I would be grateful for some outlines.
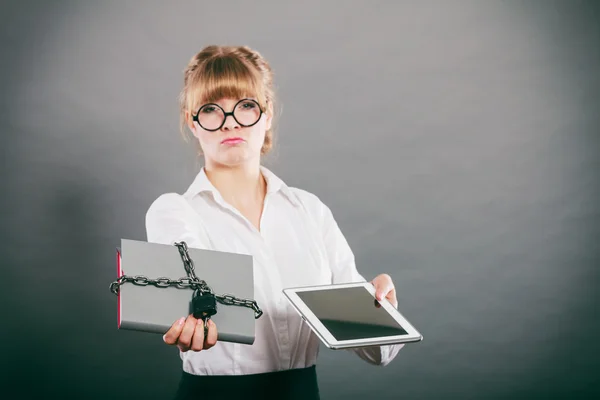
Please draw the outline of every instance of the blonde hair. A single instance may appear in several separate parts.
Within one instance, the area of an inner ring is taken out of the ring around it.
[[[268,103],[274,108],[273,73],[269,64],[258,52],[246,46],[225,46],[209,45],[192,57],[184,71],[184,85],[179,97],[180,113],[180,130],[186,139],[185,129],[188,128],[189,118],[205,103],[215,101],[225,97],[233,98],[252,97],[256,98],[263,111],[268,112]],[[261,152],[263,155],[270,151],[273,146],[273,127],[266,132]],[[187,118],[185,113],[189,113]]]

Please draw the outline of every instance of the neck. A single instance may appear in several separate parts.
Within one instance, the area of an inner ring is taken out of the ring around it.
[[[207,164],[204,168],[208,179],[219,192],[224,199],[235,207],[242,207],[243,208],[262,202],[266,193],[266,182],[261,173],[259,164],[230,167],[226,166]]]

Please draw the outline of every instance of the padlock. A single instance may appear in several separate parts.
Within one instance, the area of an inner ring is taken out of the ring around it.
[[[210,293],[204,293],[197,291],[194,295],[192,302],[192,310],[193,316],[197,319],[201,319],[204,321],[217,313],[217,303],[214,294]]]

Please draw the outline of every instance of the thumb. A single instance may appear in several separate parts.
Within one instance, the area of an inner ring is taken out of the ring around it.
[[[375,289],[375,296],[377,300],[382,300],[385,296],[385,292],[383,287],[379,281],[375,280],[371,282],[373,285]]]
[[[391,280],[388,276],[384,274],[379,276],[373,280],[374,285],[376,290],[376,298],[379,300],[383,300],[387,295],[395,289]]]

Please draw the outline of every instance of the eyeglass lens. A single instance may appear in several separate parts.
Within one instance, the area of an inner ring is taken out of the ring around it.
[[[240,125],[245,126],[249,126],[255,124],[260,117],[261,111],[259,106],[254,100],[244,100],[237,104],[233,112],[233,116]],[[198,116],[198,122],[204,129],[211,130],[220,128],[224,121],[225,117],[223,109],[213,104],[204,105],[199,111]]]

